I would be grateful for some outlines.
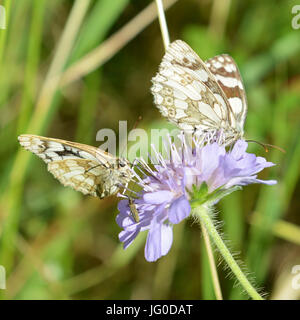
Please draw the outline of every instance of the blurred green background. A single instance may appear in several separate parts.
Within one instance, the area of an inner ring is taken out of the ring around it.
[[[43,161],[18,147],[17,136],[21,133],[37,134],[85,143],[97,146],[96,133],[101,128],[118,129],[118,120],[128,120],[128,129],[142,116],[139,127],[145,129],[170,127],[154,107],[149,89],[151,77],[156,73],[164,51],[154,3],[144,0],[6,0],[0,2],[5,7],[7,27],[0,32],[0,265],[5,266],[7,274],[6,290],[0,290],[1,299],[215,299],[200,228],[190,220],[174,227],[174,244],[169,254],[155,263],[147,263],[143,256],[145,234],[140,234],[131,247],[124,252],[118,240],[120,229],[115,222],[117,197],[101,200],[83,195],[63,186],[48,173]],[[300,217],[299,186],[300,138],[299,122],[300,114],[300,31],[292,28],[292,8],[298,1],[165,0],[165,5],[172,5],[166,12],[171,40],[183,39],[204,59],[223,53],[231,54],[239,65],[246,89],[249,108],[245,128],[247,138],[277,145],[285,149],[285,154],[273,149],[267,153],[259,146],[250,143],[249,150],[278,164],[260,175],[265,179],[275,178],[279,183],[275,186],[252,185],[225,198],[219,205],[219,218],[224,222],[222,228],[234,251],[238,251],[257,284],[265,290],[268,299],[300,299],[300,290],[292,289],[292,267],[300,264]],[[220,265],[219,272],[223,294],[226,299],[247,299]]]

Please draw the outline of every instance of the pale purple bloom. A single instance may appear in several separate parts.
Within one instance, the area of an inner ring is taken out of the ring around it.
[[[257,173],[266,168],[274,165],[263,158],[246,152],[248,144],[243,140],[237,141],[232,149],[228,151],[217,143],[208,144],[196,143],[194,149],[187,145],[182,138],[180,147],[176,149],[174,144],[170,142],[170,159],[163,159],[160,154],[156,154],[156,163],[153,170],[147,167],[148,175],[139,180],[138,184],[143,188],[134,201],[139,214],[139,223],[134,220],[129,207],[128,199],[121,199],[118,208],[120,212],[116,219],[119,226],[123,228],[119,235],[120,241],[124,243],[124,249],[130,245],[140,231],[148,230],[148,234],[145,249],[145,257],[147,261],[154,261],[167,254],[171,247],[173,238],[172,226],[189,216],[191,209],[190,199],[193,185],[200,187],[204,181],[208,188],[208,195],[216,192],[229,190],[237,186],[241,186],[253,183],[261,183],[271,185],[277,182],[273,180],[266,181],[257,179]],[[213,203],[218,202],[218,197]]]

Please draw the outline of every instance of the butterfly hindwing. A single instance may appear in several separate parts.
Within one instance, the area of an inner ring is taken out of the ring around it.
[[[245,91],[242,79],[237,65],[232,57],[226,54],[222,54],[214,57],[205,61],[207,66],[211,72],[215,77],[219,85],[222,89],[226,96],[230,105],[231,109],[235,116],[237,122],[243,127],[246,116],[247,110],[247,104]]]

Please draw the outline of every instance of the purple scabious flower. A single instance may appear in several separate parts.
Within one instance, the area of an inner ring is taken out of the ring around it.
[[[145,257],[147,261],[154,261],[167,254],[171,247],[173,239],[172,227],[188,217],[194,200],[203,205],[215,204],[222,197],[239,186],[243,186],[251,183],[276,184],[275,180],[264,181],[257,178],[257,173],[266,168],[274,165],[263,158],[246,152],[248,144],[243,140],[238,140],[230,151],[226,151],[225,146],[220,146],[217,142],[205,145],[201,142],[193,141],[193,148],[181,137],[179,149],[169,139],[169,156],[166,160],[154,150],[156,159],[152,159],[154,169],[150,168],[145,162],[141,160],[141,168],[148,173],[142,178],[135,174],[142,191],[137,194],[134,204],[139,216],[138,222],[134,219],[130,207],[128,198],[122,199],[119,203],[118,208],[120,212],[116,219],[119,226],[124,229],[119,234],[120,241],[124,243],[124,250],[129,246],[141,231],[148,230],[148,234],[145,249]],[[202,195],[202,199],[193,199],[193,193],[196,194],[195,190],[204,185],[205,194],[197,192]]]

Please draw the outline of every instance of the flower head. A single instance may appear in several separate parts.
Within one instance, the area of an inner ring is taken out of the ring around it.
[[[244,140],[238,140],[230,151],[226,151],[225,146],[221,146],[216,142],[204,145],[194,140],[194,147],[189,146],[182,137],[180,147],[176,148],[174,143],[169,140],[170,154],[169,159],[163,159],[162,155],[156,152],[154,170],[143,162],[143,168],[149,174],[143,178],[138,177],[138,184],[143,188],[134,202],[139,216],[138,222],[133,219],[128,199],[121,199],[118,208],[120,212],[116,219],[119,226],[123,228],[119,235],[120,241],[124,242],[124,249],[130,245],[140,231],[149,230],[145,250],[145,256],[147,261],[154,261],[167,254],[171,247],[173,238],[172,226],[189,216],[194,201],[203,204],[216,203],[223,196],[237,187],[253,183],[276,184],[274,180],[265,181],[257,179],[257,173],[266,168],[274,165],[263,158],[246,152],[247,144]]]

